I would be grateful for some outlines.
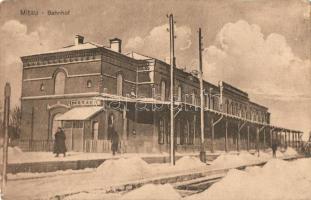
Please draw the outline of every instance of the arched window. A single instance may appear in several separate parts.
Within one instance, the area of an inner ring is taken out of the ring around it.
[[[194,89],[192,92],[192,104],[195,105],[196,103],[196,92]]]
[[[227,99],[226,104],[226,111],[229,115],[230,114],[229,109],[230,111],[229,106],[229,101]]]
[[[117,76],[117,95],[122,96],[123,94],[123,77],[121,73],[120,72]]]
[[[231,104],[231,111],[232,113],[230,114],[235,115],[235,109],[233,101]]]
[[[182,90],[181,86],[178,86],[178,101],[182,101]]]
[[[92,86],[92,82],[93,81],[89,80],[87,82],[87,88],[91,88]]]
[[[166,95],[166,85],[165,81],[161,81],[161,100],[164,101],[165,101]]]
[[[205,101],[205,107],[208,108],[209,108],[209,96],[208,95],[204,95]]]
[[[54,92],[56,94],[64,94],[65,90],[65,80],[66,76],[64,72],[58,72],[55,77],[55,81]]]

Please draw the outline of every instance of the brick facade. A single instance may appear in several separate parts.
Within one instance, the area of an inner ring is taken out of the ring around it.
[[[94,106],[94,104],[87,105],[88,100],[92,101],[98,98],[99,105],[104,108],[101,112],[84,121],[81,126],[71,121],[71,128],[67,130],[72,150],[84,151],[84,141],[94,139],[94,123],[98,122],[97,140],[108,140],[107,129],[110,115],[113,116],[114,126],[122,140],[127,152],[143,152],[166,151],[169,143],[169,112],[167,103],[170,97],[170,66],[162,61],[132,53],[127,55],[102,46],[91,43],[84,43],[80,41],[76,44],[57,51],[22,57],[23,67],[22,96],[21,100],[22,120],[22,131],[21,138],[25,140],[48,140],[53,139],[53,127],[56,123],[54,117],[60,115],[77,106]],[[182,102],[188,105],[187,109],[180,112],[176,118],[175,132],[178,149],[182,151],[185,145],[192,146],[199,144],[200,132],[200,120],[199,109],[200,97],[199,82],[197,76],[176,68],[174,75],[174,94],[176,102]],[[226,83],[215,85],[204,81],[205,105],[206,109],[225,112],[234,116],[251,120],[260,123],[270,124],[270,114],[267,108],[249,100],[248,94]],[[164,102],[156,104],[163,109],[154,111],[150,103],[145,103],[145,111],[137,111],[137,107],[143,104],[136,105],[135,101],[141,99],[152,99]],[[55,94],[56,77],[59,72],[65,75],[64,82],[58,84],[64,84],[64,94]],[[210,124],[215,115],[205,112],[205,137],[209,143],[211,130]],[[216,129],[216,140],[224,136],[223,121]],[[232,136],[234,138],[235,122],[229,124]],[[220,105],[220,93],[222,93],[222,105]],[[118,94],[118,87],[122,89],[121,94]],[[105,100],[106,96],[115,97]],[[118,95],[121,99],[118,105]],[[77,137],[80,133],[82,138]],[[81,103],[73,104],[77,101]],[[81,130],[82,132],[74,133]]]

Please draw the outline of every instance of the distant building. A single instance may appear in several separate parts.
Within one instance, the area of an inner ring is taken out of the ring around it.
[[[85,42],[82,36],[76,35],[74,44],[58,50],[22,57],[23,67],[22,94],[21,100],[22,120],[22,140],[34,143],[40,141],[51,141],[58,126],[64,126],[67,137],[67,146],[70,150],[79,151],[109,151],[108,124],[113,125],[122,140],[122,151],[131,152],[148,152],[167,151],[170,138],[170,114],[169,109],[170,87],[170,66],[166,63],[157,59],[135,53],[123,54],[121,50],[121,40],[117,38],[110,40],[110,48],[90,42]],[[256,127],[263,124],[270,128],[270,114],[266,107],[250,101],[247,93],[229,84],[222,82],[217,86],[204,81],[205,99],[205,134],[207,149],[211,144],[212,139],[215,149],[224,150],[225,125],[227,124],[228,148],[232,150],[237,148],[237,144],[242,148],[254,148],[256,143]],[[176,116],[175,123],[175,138],[178,151],[193,151],[199,149],[200,140],[199,83],[195,73],[189,73],[175,67],[174,82],[174,92],[176,104],[181,110]],[[215,135],[211,137],[211,123],[216,121],[222,113],[226,114],[225,118],[215,128]],[[271,143],[268,129],[265,136],[260,135],[260,143]],[[237,137],[238,124],[247,121],[248,125],[243,128]]]

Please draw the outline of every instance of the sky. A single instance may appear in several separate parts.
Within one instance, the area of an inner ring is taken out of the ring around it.
[[[107,45],[110,38],[118,37],[122,40],[122,52],[134,51],[163,60],[167,60],[169,56],[169,46],[168,19],[165,15],[173,13],[175,22],[177,68],[183,68],[187,71],[197,69],[198,59],[198,28],[202,27],[203,43],[203,61],[204,79],[215,84],[220,80],[230,83],[249,93],[251,100],[267,106],[272,114],[271,119],[272,124],[304,131],[306,137],[311,129],[311,75],[310,52],[311,43],[310,30],[310,3],[306,0],[164,0],[153,1],[149,0],[91,0],[87,1],[77,0],[14,0],[0,2],[0,94],[3,94],[3,88],[6,81],[10,82],[12,86],[12,105],[18,105],[20,96],[22,71],[20,56],[56,49],[73,44],[74,35],[79,34],[84,36],[85,40]],[[47,16],[47,10],[69,10],[71,14],[63,16]],[[20,11],[26,9],[39,11],[39,16],[22,16]]]

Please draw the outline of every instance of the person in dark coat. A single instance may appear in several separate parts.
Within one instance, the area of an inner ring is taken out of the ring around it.
[[[119,137],[118,133],[113,129],[113,131],[111,137],[111,149],[114,156],[117,151],[118,151]]]
[[[277,142],[275,139],[272,144],[272,146],[273,158],[277,157],[276,156],[277,146]]]
[[[61,152],[64,156],[65,158],[66,154],[66,150],[67,151],[65,143],[66,137],[64,131],[63,132],[62,128],[58,127],[57,132],[55,133],[54,150],[53,152],[57,155],[54,157],[58,157]]]

